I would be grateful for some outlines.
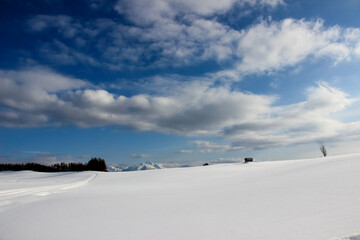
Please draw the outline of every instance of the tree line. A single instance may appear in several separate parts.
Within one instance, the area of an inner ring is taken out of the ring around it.
[[[13,164],[9,163],[0,163],[0,171],[17,171],[28,170],[42,172],[55,172],[78,171],[107,171],[107,167],[104,159],[100,158],[91,158],[88,163],[63,163],[65,162],[58,163],[51,165],[44,165],[36,163]]]

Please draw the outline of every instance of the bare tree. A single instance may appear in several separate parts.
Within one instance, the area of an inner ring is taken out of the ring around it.
[[[327,155],[327,151],[324,145],[321,145],[320,148],[320,150],[324,157],[328,156]]]

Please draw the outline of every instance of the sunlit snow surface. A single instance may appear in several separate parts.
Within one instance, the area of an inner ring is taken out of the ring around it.
[[[67,173],[0,172],[0,240],[35,240],[78,239],[132,240],[136,239],[151,240],[186,240],[190,239],[203,240],[217,239],[258,240],[360,240],[360,154],[353,155],[304,160],[268,162],[256,162],[248,164],[232,164],[187,168],[153,170],[149,171],[113,173],[97,173],[93,172]]]

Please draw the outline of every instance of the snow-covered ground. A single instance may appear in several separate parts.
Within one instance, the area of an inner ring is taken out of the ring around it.
[[[248,164],[228,164],[199,167],[116,173],[97,173],[93,172],[67,173],[0,172],[0,240],[57,240],[103,239],[110,240],[133,240],[137,239],[150,240],[221,239],[252,240],[333,240],[341,239],[360,240],[360,154],[294,161],[256,162]]]

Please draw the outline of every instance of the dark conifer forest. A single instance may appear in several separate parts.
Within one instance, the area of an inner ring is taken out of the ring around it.
[[[78,171],[102,171],[106,172],[107,171],[107,167],[104,159],[100,158],[91,158],[88,163],[64,163],[64,162],[51,165],[44,165],[36,163],[13,164],[9,163],[0,163],[0,171],[17,171],[28,170],[42,172],[55,172]]]

